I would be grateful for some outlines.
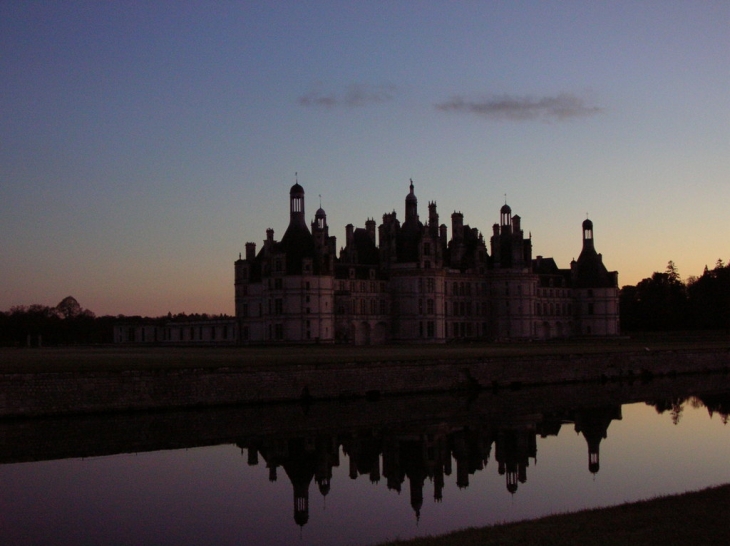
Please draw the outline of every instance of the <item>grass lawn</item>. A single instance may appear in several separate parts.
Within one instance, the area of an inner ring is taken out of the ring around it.
[[[445,546],[578,545],[587,546],[610,545],[709,545],[730,544],[730,484],[696,492],[660,498],[603,509],[597,509],[568,514],[550,516],[535,520],[459,531],[438,537],[429,537],[404,541],[388,542],[388,546]]]
[[[730,349],[730,334],[714,332],[700,332],[633,336],[613,339],[579,339],[544,342],[514,343],[463,343],[432,345],[393,345],[362,347],[335,345],[231,347],[186,347],[126,346],[64,347],[0,349],[0,373],[55,371],[156,369],[177,368],[253,367],[279,365],[355,363],[362,362],[437,360],[467,360],[497,357],[609,353],[635,351]]]

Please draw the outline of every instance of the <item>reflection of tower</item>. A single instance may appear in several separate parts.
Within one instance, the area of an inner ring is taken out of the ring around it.
[[[315,474],[315,480],[323,497],[326,497],[330,490],[330,484],[332,476],[332,470],[333,466],[339,466],[339,450],[337,440],[333,437],[331,438],[325,438],[318,442],[317,449],[317,464]]]
[[[457,485],[460,488],[468,487],[469,483],[469,475],[483,469],[486,465],[490,454],[493,435],[490,429],[480,428],[475,430],[465,426],[464,429],[454,432],[451,437],[453,457],[456,461]]]
[[[529,457],[536,458],[536,434],[534,426],[527,425],[519,428],[508,428],[500,429],[496,442],[496,457],[498,464],[498,471],[500,475],[506,475],[506,488],[511,493],[515,493],[518,488],[518,483],[526,483],[526,470],[529,465]]]
[[[309,516],[309,486],[316,473],[320,489],[324,494],[329,488],[329,479],[331,475],[331,470],[323,467],[322,455],[316,450],[317,442],[312,438],[295,438],[291,439],[277,438],[263,441],[258,445],[258,451],[265,461],[268,469],[270,481],[277,481],[277,470],[279,466],[283,467],[293,486],[294,506],[294,520],[300,527],[307,523]],[[258,460],[257,450],[249,446],[249,464],[257,464]],[[325,459],[324,465],[328,464]]]
[[[294,520],[299,526],[303,526],[308,522],[309,514],[309,485],[314,474],[308,470],[305,465],[288,463],[283,466],[293,485],[294,501]]]
[[[607,430],[611,421],[615,419],[619,420],[622,418],[621,411],[621,406],[607,406],[605,407],[584,409],[576,411],[574,419],[576,433],[582,433],[586,440],[588,445],[589,463],[589,471],[595,475],[600,469],[599,450],[601,440],[607,437]]]
[[[349,475],[351,479],[356,479],[358,475],[369,474],[372,483],[377,483],[380,479],[380,462],[381,440],[378,436],[360,434],[354,434],[343,440],[343,451],[349,458]]]
[[[418,520],[420,517],[420,511],[423,505],[423,488],[426,476],[426,472],[423,449],[423,443],[419,440],[405,440],[400,442],[401,446],[401,461],[409,481],[410,503]]]

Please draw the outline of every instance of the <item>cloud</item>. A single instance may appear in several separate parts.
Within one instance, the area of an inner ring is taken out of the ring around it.
[[[478,101],[467,100],[460,96],[456,96],[446,101],[435,105],[436,109],[447,112],[455,112],[472,114],[491,119],[513,121],[538,120],[549,121],[554,120],[561,121],[573,118],[586,117],[598,114],[605,110],[600,107],[587,105],[584,99],[570,93],[563,93],[556,96],[535,98],[527,96],[523,97],[507,95],[495,96]]]
[[[312,91],[298,98],[299,104],[306,107],[332,108],[341,106],[348,107],[360,107],[372,104],[387,102],[394,98],[395,90],[395,86],[391,85],[382,85],[350,84],[342,94],[330,93],[324,93],[318,90]]]

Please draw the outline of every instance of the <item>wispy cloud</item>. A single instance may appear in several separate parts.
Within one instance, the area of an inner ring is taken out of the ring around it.
[[[298,101],[300,105],[307,107],[333,108],[342,106],[347,107],[361,107],[371,104],[387,102],[394,98],[396,88],[392,85],[381,85],[351,84],[341,93],[325,93],[319,90],[312,91],[300,97]]]
[[[468,100],[461,96],[456,96],[444,102],[435,104],[436,109],[447,112],[454,112],[471,114],[491,119],[513,121],[537,120],[550,121],[554,120],[561,121],[573,118],[586,117],[601,113],[605,109],[587,104],[583,98],[569,93],[563,93],[556,96],[538,97],[505,95],[489,97],[481,100]]]

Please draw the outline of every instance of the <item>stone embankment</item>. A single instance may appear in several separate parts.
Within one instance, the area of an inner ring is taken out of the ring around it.
[[[728,370],[730,366],[730,351],[716,350],[628,352],[600,355],[529,356],[455,361],[384,362],[316,365],[278,365],[269,369],[238,367],[210,369],[196,368],[120,371],[90,371],[31,373],[9,373],[0,375],[0,417],[15,417],[208,406],[301,400],[327,400],[358,397],[373,398],[390,395],[488,389],[521,385],[538,385],[583,382],[628,381],[660,376]]]
[[[475,431],[481,427],[524,426],[533,428],[547,419],[568,423],[583,410],[593,411],[639,402],[651,403],[682,400],[689,396],[698,397],[704,401],[728,400],[728,376],[718,373],[686,375],[674,378],[655,378],[650,381],[566,384],[483,391],[478,393],[456,392],[384,397],[376,401],[358,399],[208,407],[196,409],[83,414],[26,419],[0,419],[0,464],[190,448],[226,444],[248,445],[274,443],[295,438],[340,438],[347,435],[384,437],[405,433],[409,437],[468,428]]]

